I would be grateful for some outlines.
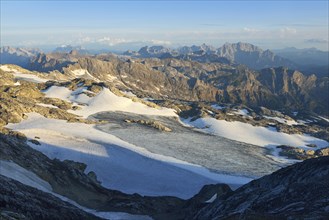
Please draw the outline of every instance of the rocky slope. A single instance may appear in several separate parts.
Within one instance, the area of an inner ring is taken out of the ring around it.
[[[175,59],[165,59],[161,60],[155,59],[121,59],[114,57],[97,57],[79,59],[76,63],[68,68],[64,68],[64,73],[69,74],[75,69],[85,69],[93,76],[101,81],[111,81],[121,88],[134,91],[138,96],[147,97],[151,97],[155,99],[175,99],[187,101],[198,101],[217,102],[239,104],[243,104],[251,107],[256,106],[263,106],[275,109],[290,109],[295,111],[306,110],[328,115],[328,78],[318,78],[314,76],[306,76],[297,71],[290,70],[286,68],[271,68],[260,71],[253,71],[242,66],[234,66],[226,64],[214,63],[209,64]]]
[[[218,197],[215,201],[190,216],[193,219],[329,219],[329,193],[328,189],[329,185],[329,157],[320,157],[322,158],[311,159],[279,170],[272,174],[253,181],[247,184],[235,191]]]
[[[25,185],[19,182],[1,175],[0,176],[0,188],[1,192],[0,199],[0,218],[4,220],[23,219],[83,219],[102,219],[95,216],[85,212],[66,202],[65,202],[54,196],[31,187]]]

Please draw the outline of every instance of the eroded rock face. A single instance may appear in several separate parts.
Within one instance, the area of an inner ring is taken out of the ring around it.
[[[329,191],[328,192],[329,182],[329,156],[321,157],[304,161],[279,170],[274,173],[253,181],[236,190],[230,194],[226,194],[218,198],[212,203],[206,206],[199,211],[191,215],[191,219],[270,219],[329,219],[328,205]]]
[[[283,145],[279,145],[281,146],[277,146],[277,148],[281,149],[280,155],[292,159],[302,160],[319,157],[322,156],[329,156],[329,147],[322,148],[322,149],[315,150],[309,149],[310,150],[305,150],[300,148],[289,146]]]

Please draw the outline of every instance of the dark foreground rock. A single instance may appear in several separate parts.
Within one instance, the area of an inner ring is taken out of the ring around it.
[[[41,153],[29,147],[26,143],[26,139],[18,133],[10,132],[6,134],[0,133],[0,160],[10,160],[23,167],[33,172],[52,186],[54,192],[65,196],[86,207],[102,211],[112,211],[127,212],[133,214],[149,215],[155,219],[199,219],[204,220],[211,219],[329,219],[329,156],[312,159],[284,168],[269,175],[253,181],[234,191],[224,184],[206,186],[196,195],[187,201],[173,197],[155,197],[141,196],[137,194],[130,195],[117,191],[104,188],[98,183],[96,175],[88,175],[84,173],[85,165],[71,161],[51,160]],[[34,219],[29,213],[40,213],[41,218],[56,219],[56,212],[54,218],[41,215],[45,212],[50,215],[52,211],[47,212],[48,208],[52,210],[61,209],[63,204],[51,199],[48,203],[44,201],[47,196],[35,189],[26,188],[5,178],[1,182],[1,190],[0,209],[4,216],[9,215],[17,215],[19,219],[29,218]],[[90,217],[75,218],[75,212],[68,210],[68,215],[72,215],[72,219],[87,219]],[[24,206],[18,206],[22,198],[26,198]],[[11,187],[21,187],[15,190]],[[11,196],[3,197],[11,193]],[[62,213],[57,215],[63,217]],[[23,193],[18,192],[23,189]],[[25,196],[25,191],[29,193]]]
[[[219,197],[212,203],[204,207],[200,210],[190,214],[190,219],[198,219],[202,220],[213,219],[299,219],[329,219],[329,157],[327,156],[307,160],[279,170],[270,175],[265,176],[259,179],[253,181],[245,185],[232,193],[225,194]]]
[[[33,149],[26,144],[26,139],[22,134],[4,129],[0,134],[0,160],[11,161],[28,170],[36,174],[36,175],[50,184],[54,192],[70,199],[85,207],[101,211],[127,212],[132,214],[151,215],[157,215],[161,213],[169,213],[181,208],[185,204],[185,200],[180,199],[175,197],[165,196],[158,197],[142,196],[138,194],[126,194],[119,191],[105,188],[98,182],[95,173],[91,172],[87,174],[84,172],[87,165],[71,161],[61,161],[57,159],[51,160],[43,154]]]
[[[17,181],[11,179],[4,176],[0,175],[0,192],[1,190],[0,199],[0,219],[8,220],[11,219],[48,219],[59,219],[101,219],[82,210],[68,203],[63,201],[56,197],[48,193],[43,192],[34,188],[27,186]]]

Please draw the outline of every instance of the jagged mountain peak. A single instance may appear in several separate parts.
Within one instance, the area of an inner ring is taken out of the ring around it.
[[[138,54],[139,54],[143,56],[148,57],[155,56],[160,54],[167,53],[171,52],[171,49],[160,45],[158,46],[145,46],[141,48],[138,52]]]
[[[222,57],[224,57],[228,59],[232,62],[245,65],[253,69],[261,69],[271,67],[276,67],[283,66],[291,68],[296,70],[296,65],[291,61],[276,55],[270,50],[264,50],[259,47],[249,43],[237,42],[239,43],[226,43],[221,47],[217,50],[217,54]]]
[[[252,52],[257,51],[262,52],[263,50],[259,47],[249,43],[239,42],[237,43],[225,43],[219,50],[222,48],[229,49],[237,51],[241,51]]]

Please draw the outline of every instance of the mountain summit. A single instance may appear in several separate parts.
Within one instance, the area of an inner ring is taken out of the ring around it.
[[[270,50],[265,50],[265,51],[258,47],[252,44],[239,42],[233,44],[227,43],[217,50],[217,54],[222,57],[226,58],[233,62],[240,64],[243,64],[253,69],[259,69],[271,67],[276,67],[283,66],[294,69],[297,67],[289,60],[276,55]]]

